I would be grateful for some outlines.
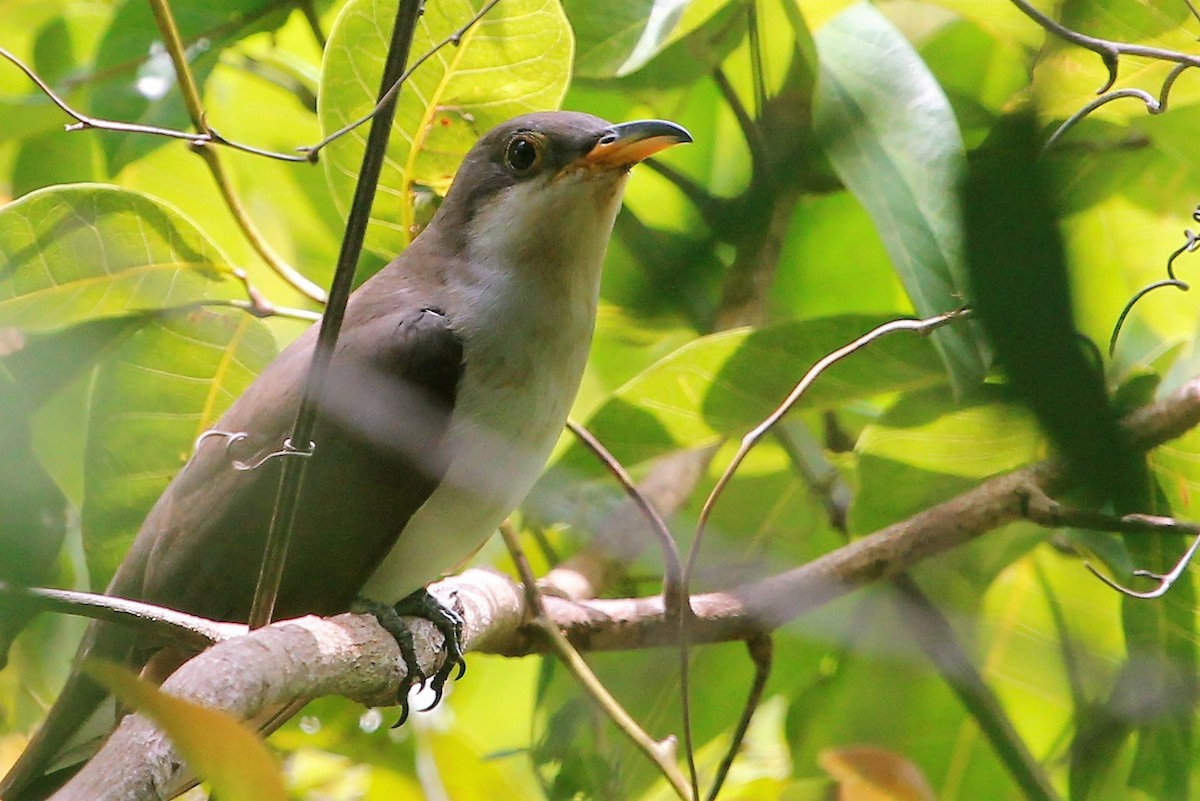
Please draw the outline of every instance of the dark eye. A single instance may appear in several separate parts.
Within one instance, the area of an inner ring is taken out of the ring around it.
[[[541,150],[539,141],[528,135],[517,135],[509,141],[505,154],[505,161],[508,167],[518,173],[527,171],[536,165],[540,160]]]

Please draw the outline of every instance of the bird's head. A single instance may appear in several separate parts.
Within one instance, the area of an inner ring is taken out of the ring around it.
[[[653,120],[614,124],[588,114],[562,111],[527,114],[500,124],[483,136],[468,153],[433,224],[469,250],[472,258],[557,267],[565,262],[601,259],[619,206],[624,183],[631,166],[670,146],[692,141],[686,130],[670,122]]]

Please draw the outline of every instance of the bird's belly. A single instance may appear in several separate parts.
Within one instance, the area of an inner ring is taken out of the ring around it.
[[[527,375],[527,381],[477,382],[461,387],[447,438],[452,460],[441,483],[405,526],[395,545],[364,586],[362,595],[373,600],[392,604],[461,564],[474,553],[523,499],[539,476],[563,428],[570,405],[576,393],[586,353],[567,359],[569,369],[558,371],[558,375]]]

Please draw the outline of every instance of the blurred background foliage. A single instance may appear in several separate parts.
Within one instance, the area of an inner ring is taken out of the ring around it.
[[[673,523],[683,542],[738,437],[773,409],[815,360],[891,317],[951,311],[979,291],[982,323],[957,323],[928,338],[892,338],[854,355],[821,378],[776,433],[751,454],[714,513],[694,590],[718,588],[794,566],[1050,452],[1050,442],[1083,460],[1118,411],[1172,391],[1197,372],[1195,297],[1178,291],[1154,291],[1133,308],[1111,355],[1101,356],[1125,303],[1141,288],[1166,276],[1168,256],[1187,244],[1198,194],[1200,85],[1185,71],[1161,114],[1131,97],[1103,105],[1037,157],[1057,125],[1092,101],[1108,73],[1097,55],[1051,35],[1007,0],[624,0],[503,0],[457,44],[435,53],[404,87],[360,276],[377,269],[421,228],[476,135],[518,112],[564,106],[619,121],[654,115],[685,124],[697,142],[635,172],[610,250],[592,361],[574,411],[638,478],[672,453],[702,451],[707,466]],[[178,140],[108,131],[62,131],[67,117],[14,66],[0,61],[0,419],[0,580],[101,589],[146,510],[220,411],[320,307],[277,276],[242,233],[204,161]],[[1132,569],[1167,567],[1187,543],[1163,536],[1054,531],[1018,523],[920,567],[911,578],[934,601],[1057,793],[1075,799],[1185,799],[1200,782],[1195,740],[1196,608],[1190,572],[1159,601],[1123,600],[1083,570],[1083,553],[1126,581]],[[1018,799],[1026,794],[988,740],[996,724],[969,714],[913,627],[909,597],[890,586],[858,592],[777,631],[775,670],[722,798],[772,799],[846,798]],[[470,671],[440,707],[390,731],[385,716],[334,698],[316,702],[274,738],[294,799],[669,799],[671,791],[551,660],[470,656]],[[210,123],[224,138],[287,154],[370,110],[393,0],[180,0],[173,5]],[[145,0],[0,0],[0,42],[78,110],[101,117],[185,129],[189,121]],[[330,279],[365,131],[330,143],[314,166],[221,149],[219,157],[247,216],[278,256],[320,286]],[[517,519],[540,572],[592,540],[621,496],[594,459],[568,439]],[[64,676],[81,623],[43,616],[17,640],[0,680],[0,765],[14,758]],[[1200,21],[1187,0],[1067,0],[1049,13],[1077,32],[1153,47],[1194,52]],[[694,717],[701,775],[710,776],[729,742],[753,670],[740,644],[692,652]],[[661,651],[588,657],[618,697],[656,739],[680,734],[677,660]],[[1112,502],[1193,520],[1200,484],[1200,431],[1151,453],[1150,479]],[[429,0],[412,52],[423,54],[483,7],[481,0]],[[661,573],[653,548],[625,547],[612,595],[654,593]],[[1172,64],[1122,56],[1118,86],[1157,93]],[[261,319],[245,312],[246,280],[283,313]],[[508,559],[495,541],[478,558],[509,571]],[[1187,251],[1173,265],[1186,282]]]

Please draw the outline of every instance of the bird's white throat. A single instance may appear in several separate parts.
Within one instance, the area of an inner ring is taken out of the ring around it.
[[[472,217],[466,239],[472,246],[462,273],[448,289],[457,295],[454,306],[461,310],[466,366],[448,436],[451,462],[444,480],[407,525],[403,535],[363,589],[366,597],[390,603],[419,588],[431,576],[447,572],[471,555],[525,496],[538,477],[563,428],[581,381],[594,327],[602,264],[627,173],[596,174],[569,174],[514,184],[485,201]]]

